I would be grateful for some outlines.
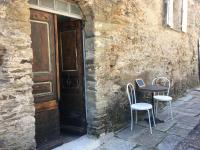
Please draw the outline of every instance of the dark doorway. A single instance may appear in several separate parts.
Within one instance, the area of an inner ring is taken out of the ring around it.
[[[63,132],[85,134],[86,132],[86,121],[85,110],[84,87],[84,74],[83,49],[82,24],[81,20],[74,19],[62,16],[58,16],[58,39],[59,59],[60,89],[60,98],[59,102],[60,118],[61,131]]]

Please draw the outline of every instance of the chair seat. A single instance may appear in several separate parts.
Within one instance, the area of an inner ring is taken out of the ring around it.
[[[152,109],[152,105],[147,103],[135,103],[137,104],[132,104],[131,107],[132,109],[137,110],[147,110]]]
[[[157,95],[153,97],[155,98],[154,99],[158,100],[159,101],[171,101],[172,99],[172,97],[164,95]]]

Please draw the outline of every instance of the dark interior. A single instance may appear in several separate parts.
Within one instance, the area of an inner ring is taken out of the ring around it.
[[[59,76],[60,84],[59,90],[60,96],[59,101],[60,123],[61,133],[66,134],[81,135],[86,133],[86,125],[85,110],[84,87],[84,83],[83,58],[82,35],[82,21],[80,20],[67,17],[63,16],[57,16],[58,38],[59,63]]]

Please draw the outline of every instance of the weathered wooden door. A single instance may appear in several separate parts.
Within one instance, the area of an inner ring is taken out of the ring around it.
[[[35,10],[31,10],[31,17],[30,15],[31,23],[31,34],[33,54],[33,82],[34,80],[33,91],[36,112],[35,116],[36,120],[36,138],[37,146],[41,144],[58,137],[60,133],[59,132],[59,120],[57,100],[56,77],[55,54],[55,48],[54,25],[54,15],[52,14]]]
[[[84,84],[83,59],[82,40],[82,36],[81,21],[77,20],[76,21],[72,21],[60,20],[59,23],[59,38],[60,60],[60,78],[61,82],[60,86],[61,96],[60,101],[60,105],[61,129],[65,131],[84,133],[86,132],[85,105],[84,100]]]

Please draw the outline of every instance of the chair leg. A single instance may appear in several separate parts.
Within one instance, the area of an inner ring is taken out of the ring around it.
[[[157,118],[158,108],[158,100],[156,100],[156,108],[155,115]]]
[[[168,118],[170,118],[170,104],[171,103],[167,102],[167,107],[166,105],[167,109]]]
[[[131,132],[133,128],[133,119],[132,108],[131,110]]]
[[[150,113],[149,110],[147,110],[148,114],[149,121],[150,133],[152,134],[151,121],[150,117]]]
[[[137,116],[137,110],[135,110],[135,123],[137,124],[138,119]]]
[[[169,101],[170,112],[171,114],[171,118],[173,121],[173,117],[172,106],[171,101]]]
[[[153,121],[154,123],[154,127],[156,127],[155,119],[154,116],[153,109],[151,110],[152,114]]]

